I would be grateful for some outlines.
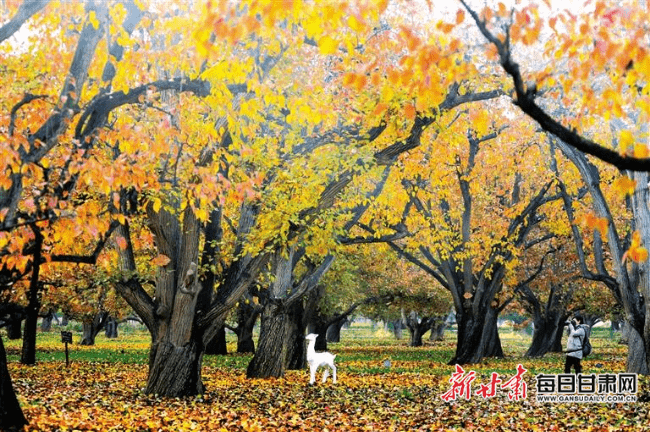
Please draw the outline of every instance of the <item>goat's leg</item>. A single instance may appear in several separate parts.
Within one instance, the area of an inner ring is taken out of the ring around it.
[[[331,366],[332,371],[333,383],[336,383],[337,381],[337,370],[335,365],[333,363]]]
[[[329,370],[326,368],[324,368],[323,379],[322,377],[322,382],[325,383],[327,378],[329,375]]]
[[[316,370],[317,368],[310,365],[310,380],[309,384],[311,385],[314,384],[315,380]]]

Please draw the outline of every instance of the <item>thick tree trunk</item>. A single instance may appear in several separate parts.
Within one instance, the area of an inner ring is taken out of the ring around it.
[[[193,341],[184,346],[179,346],[164,340],[151,348],[149,364],[149,373],[147,385],[145,392],[149,394],[155,394],[173,397],[192,396],[203,394],[205,389],[201,377],[201,366],[203,351],[199,343]]]
[[[37,330],[38,310],[36,305],[34,306],[31,305],[26,308],[26,317],[23,332],[23,341],[21,355],[21,363],[27,365],[32,365],[36,363],[36,340]],[[38,294],[34,295],[38,297]]]
[[[306,358],[305,327],[303,318],[304,312],[303,304],[300,300],[295,302],[290,306],[288,311],[289,319],[287,333],[288,331],[287,350],[287,370],[301,370],[307,367]],[[322,338],[325,339],[325,333]]]
[[[527,357],[543,357],[546,353],[555,351],[557,341],[560,340],[560,352],[561,350],[561,344],[563,324],[566,319],[567,315],[565,311],[552,308],[535,317],[534,322],[534,326],[533,337],[529,348],[525,355]]]
[[[397,341],[402,339],[402,330],[405,328],[401,319],[399,319],[397,320],[392,321],[392,325],[393,333]]]
[[[95,339],[97,335],[104,327],[106,323],[108,316],[108,312],[103,311],[96,314],[92,319],[89,317],[84,317],[82,323],[83,332],[82,339],[80,345],[91,346],[95,344]]]
[[[420,320],[416,312],[411,312],[408,316],[404,315],[403,317],[403,321],[409,331],[410,335],[410,339],[409,346],[414,347],[419,347],[424,345],[422,340],[423,336],[431,327],[431,318],[425,317]]]
[[[456,354],[449,363],[450,365],[459,364],[471,364],[478,363],[483,357],[492,357],[503,358],[503,352],[498,332],[497,320],[498,314],[493,308],[488,307],[483,314],[480,310],[478,314],[457,313],[458,335]]]
[[[224,355],[228,354],[227,349],[225,327],[222,326],[217,332],[215,336],[210,340],[206,346],[205,350],[205,354],[212,355]]]
[[[438,341],[444,341],[444,332],[447,326],[445,321],[445,317],[435,319],[431,326],[431,332],[429,340],[433,342]]]
[[[255,353],[255,344],[253,334],[255,325],[260,314],[260,310],[259,306],[255,307],[241,302],[237,312],[237,319],[238,325],[236,332],[238,340],[237,343],[237,353]]]
[[[109,317],[107,320],[105,327],[105,336],[110,339],[113,339],[118,337],[118,321],[113,317]]]
[[[328,328],[327,324],[324,318],[320,319],[313,320],[308,327],[308,333],[313,333],[319,335],[315,342],[315,349],[317,352],[322,351],[326,351],[328,348],[327,344],[328,340],[327,336]]]
[[[629,325],[625,326],[629,329],[628,336],[628,354],[626,366],[626,371],[629,373],[635,373],[644,375],[648,375],[649,371],[645,356],[646,352],[643,340],[636,330]]]
[[[44,332],[49,332],[51,329],[52,323],[55,317],[55,316],[54,312],[50,310],[42,319],[41,324],[41,331]]]
[[[340,342],[341,330],[344,325],[347,321],[347,319],[342,319],[335,322],[328,326],[326,333],[326,341],[329,342],[336,343]]]
[[[0,337],[0,430],[21,430],[23,426],[27,424],[27,420],[25,418],[15,393],[7,366],[6,353],[2,339]]]
[[[287,365],[288,345],[287,343],[290,335],[290,329],[292,324],[290,316],[283,309],[277,300],[276,302],[268,302],[264,307],[261,318],[260,335],[258,346],[254,356],[248,366],[246,375],[250,378],[261,378],[282,377],[286,370]]]
[[[19,340],[22,336],[22,320],[18,319],[11,319],[6,326],[7,331],[7,335],[10,340]]]
[[[95,343],[95,337],[96,333],[94,332],[92,320],[84,319],[82,323],[82,340],[80,341],[80,345],[89,346],[93,346]]]

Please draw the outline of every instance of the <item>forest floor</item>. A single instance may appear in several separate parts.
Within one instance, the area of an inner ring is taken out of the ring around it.
[[[610,336],[609,329],[594,329],[592,336],[593,354],[583,361],[584,373],[590,375],[582,381],[582,393],[571,392],[570,377],[561,376],[565,356],[556,352],[534,360],[523,357],[531,338],[526,333],[506,328],[500,329],[505,359],[486,359],[479,364],[463,366],[462,371],[446,364],[454,353],[456,333],[447,332],[443,342],[426,342],[424,347],[410,348],[406,338],[398,341],[383,328],[374,328],[368,322],[343,329],[341,343],[330,343],[329,350],[337,355],[338,383],[309,385],[309,371],[290,371],[280,379],[247,379],[244,372],[251,355],[204,356],[202,373],[206,393],[198,397],[173,399],[143,394],[147,373],[148,334],[142,330],[122,331],[118,339],[109,340],[100,335],[95,346],[69,345],[70,365],[66,367],[64,349],[58,331],[38,334],[37,366],[19,365],[20,341],[5,341],[13,383],[29,424],[27,431],[124,431],[298,431],[405,431],[486,430],[499,431],[522,430],[631,431],[650,430],[650,378],[625,375],[626,347]],[[609,380],[635,382],[638,389],[597,389]],[[539,395],[575,400],[571,402],[538,402]],[[234,339],[229,335],[229,350],[235,351]],[[557,378],[561,380],[562,390],[557,389]],[[80,340],[80,333],[75,332],[75,341]]]

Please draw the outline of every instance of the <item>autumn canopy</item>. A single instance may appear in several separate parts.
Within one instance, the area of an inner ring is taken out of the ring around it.
[[[26,313],[22,362],[33,363],[36,320],[44,305],[89,317],[96,302],[116,316],[132,310],[152,334],[146,393],[173,396],[202,394],[201,358],[236,306],[254,303],[261,315],[259,346],[247,370],[248,377],[277,377],[304,364],[304,332],[313,314],[308,304],[337,259],[367,247],[363,253],[396,256],[426,277],[427,295],[404,288],[372,292],[371,301],[339,287],[348,303],[367,304],[425,298],[432,310],[455,310],[459,336],[452,363],[465,364],[503,355],[496,322],[503,310],[535,290],[568,293],[583,284],[591,304],[617,304],[633,332],[628,355],[628,370],[647,374],[650,355],[649,281],[647,275],[650,216],[647,193],[650,60],[645,28],[649,11],[637,3],[587,1],[584,8],[564,10],[552,2],[531,3],[394,1],[75,1],[6,1],[0,8],[0,171],[0,286],[5,303],[21,303]],[[554,318],[553,336],[566,308]],[[604,291],[611,303],[595,299]],[[320,296],[335,299],[336,289]]]

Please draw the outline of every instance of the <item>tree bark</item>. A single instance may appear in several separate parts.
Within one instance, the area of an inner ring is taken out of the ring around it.
[[[402,330],[404,329],[403,320],[399,319],[397,320],[392,321],[392,327],[393,333],[397,341],[402,339]]]
[[[114,317],[110,316],[109,316],[106,322],[105,329],[105,336],[110,339],[113,339],[118,337],[118,322]]]
[[[430,341],[444,341],[444,332],[447,327],[447,323],[445,321],[446,316],[436,318],[432,323],[431,328]]]
[[[458,327],[458,338],[455,356],[447,363],[451,365],[458,364],[471,364],[478,363],[483,357],[492,357],[503,358],[503,352],[499,336],[497,323],[498,313],[492,307],[488,307],[484,314],[480,312],[473,314],[460,313],[456,315]]]
[[[403,315],[403,321],[409,331],[410,335],[410,341],[409,346],[414,347],[419,347],[424,345],[422,340],[423,336],[431,327],[432,321],[430,318],[426,317],[419,319],[416,312],[412,312],[407,315]]]
[[[19,340],[22,336],[22,318],[15,318],[11,317],[7,322],[6,327],[7,331],[7,335],[10,340]]]
[[[287,367],[288,345],[287,341],[290,335],[290,329],[292,324],[291,318],[282,308],[276,300],[265,305],[261,316],[260,335],[257,349],[253,358],[249,364],[247,370],[247,376],[250,378],[263,378],[280,377],[284,375]]]
[[[336,343],[340,342],[341,334],[341,330],[347,321],[347,317],[334,322],[327,327],[326,336],[326,341],[329,342]]]
[[[41,331],[44,332],[49,332],[51,329],[52,323],[55,317],[54,311],[50,310],[42,317],[41,326]]]
[[[228,355],[226,337],[225,326],[222,326],[218,331],[216,335],[207,343],[205,350],[205,354],[210,355]]]
[[[40,266],[42,259],[42,253],[43,237],[38,227],[33,224],[32,231],[34,234],[33,257],[32,266],[33,266],[28,295],[29,300],[28,305],[25,310],[26,315],[25,324],[23,332],[23,342],[21,356],[21,363],[27,365],[32,365],[36,363],[36,339],[38,315],[41,305],[41,283],[39,282]]]
[[[95,339],[97,335],[105,326],[108,318],[108,312],[104,311],[98,312],[94,317],[85,316],[82,321],[82,327],[83,331],[82,338],[80,345],[89,346],[93,346],[95,343]]]
[[[527,357],[542,357],[548,352],[552,352],[558,337],[561,339],[562,335],[563,324],[567,316],[557,311],[550,311],[534,319],[534,330],[531,344],[525,355]]]
[[[201,366],[203,351],[200,343],[192,341],[185,345],[179,345],[165,341],[162,341],[152,346],[149,363],[149,373],[145,393],[178,397],[199,395],[204,393],[205,388],[202,382],[201,373]]]
[[[288,314],[289,318],[288,325],[288,337],[287,370],[301,370],[307,367],[306,358],[306,352],[304,314],[304,309],[302,301],[298,300],[289,306]],[[325,339],[325,333],[322,338]]]
[[[23,426],[28,423],[25,418],[15,393],[7,366],[6,352],[1,336],[0,338],[0,430],[22,430]]]

